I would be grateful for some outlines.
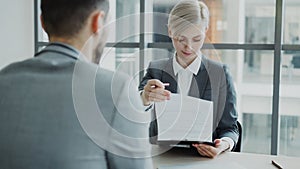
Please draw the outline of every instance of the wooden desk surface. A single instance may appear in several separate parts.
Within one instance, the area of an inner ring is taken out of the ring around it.
[[[153,157],[153,165],[155,169],[159,167],[164,166],[168,168],[168,166],[174,166],[169,168],[177,168],[175,169],[183,168],[185,169],[197,165],[197,167],[206,166],[212,165],[215,169],[219,168],[223,169],[230,166],[236,166],[233,168],[240,169],[276,169],[275,165],[272,165],[271,161],[274,160],[279,164],[285,169],[300,169],[300,158],[293,157],[279,156],[275,156],[258,154],[242,153],[229,152],[223,153],[217,157],[213,159],[201,157],[197,154],[188,149],[181,148],[177,148],[169,151],[160,155]],[[176,166],[183,166],[181,167],[174,167]],[[185,166],[189,164],[191,166]]]

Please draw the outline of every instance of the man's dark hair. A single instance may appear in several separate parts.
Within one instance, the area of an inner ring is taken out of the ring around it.
[[[87,21],[88,16],[94,11],[98,9],[104,11],[106,16],[109,8],[108,0],[41,0],[41,7],[43,22],[44,20],[45,30],[49,36],[70,37],[76,35],[83,27]]]

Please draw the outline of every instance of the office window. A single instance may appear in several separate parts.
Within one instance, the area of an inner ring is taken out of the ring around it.
[[[209,29],[207,33],[208,38],[208,42],[215,43],[261,43],[265,44],[274,42],[275,6],[275,0],[253,1],[247,0],[243,1],[237,0],[216,0],[212,1],[208,0],[203,0],[209,8],[210,12],[210,22]],[[156,16],[153,17],[153,30],[156,34],[153,35],[153,42],[169,42],[170,40],[167,36],[167,22],[168,16],[161,15],[160,17]],[[165,1],[153,0],[153,13],[169,13],[172,8],[179,0],[171,1]]]
[[[298,140],[300,139],[300,129],[299,125],[300,119],[300,112],[299,108],[300,102],[300,53],[300,40],[299,42],[300,34],[300,16],[299,12],[300,8],[300,2],[295,0],[286,0],[284,8],[284,21],[283,28],[284,26],[283,39],[286,47],[290,47],[290,50],[282,50],[281,63],[281,83],[279,112],[280,118],[280,126],[279,149],[279,153],[284,155],[295,156],[299,156],[300,152],[300,145]]]
[[[262,50],[252,50],[245,52],[245,65],[244,69],[243,80],[248,82],[251,83],[255,83],[272,84],[273,82],[274,68],[273,70],[274,60],[273,62],[274,54],[272,51]]]
[[[284,21],[284,34],[283,32],[284,38],[284,43],[287,44],[300,44],[300,39],[299,41],[300,35],[300,16],[299,12],[300,6],[300,2],[296,0],[285,0],[285,7],[284,12],[285,10]]]
[[[40,42],[47,42],[49,41],[49,37],[48,36],[42,27],[40,19],[41,12],[40,7],[40,0],[36,0],[37,5],[38,9],[37,12],[37,16],[35,16],[35,18],[37,22],[35,26],[37,26],[38,30],[37,28],[37,37],[36,37],[39,43]]]
[[[137,49],[130,48],[129,50],[128,48],[126,52],[123,51],[125,50],[119,52],[117,48],[116,50],[116,69],[117,71],[121,71],[133,76],[137,76],[139,60],[139,50]]]
[[[110,10],[108,24],[110,28],[109,29],[109,35],[108,42],[138,42],[139,40],[140,17],[139,13],[140,9],[140,0],[110,0]]]
[[[280,119],[281,124],[280,125],[280,146],[279,153],[282,154],[292,156],[299,156],[300,152],[300,145],[298,140],[300,139],[300,128],[299,124],[300,120],[300,77],[300,51],[283,51],[283,54],[281,58],[282,62],[281,67],[282,71],[281,76],[280,105],[279,109]]]

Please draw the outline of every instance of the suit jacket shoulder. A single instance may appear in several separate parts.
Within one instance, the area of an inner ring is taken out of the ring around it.
[[[29,168],[33,169],[48,168],[62,168],[71,169],[88,168],[92,169],[101,168],[142,168],[146,166],[150,168],[149,160],[122,157],[108,151],[107,146],[117,148],[110,151],[126,153],[131,157],[138,151],[140,155],[149,151],[139,142],[122,143],[111,131],[115,130],[127,136],[131,136],[129,132],[142,136],[147,134],[147,127],[135,124],[122,116],[126,112],[135,116],[140,108],[133,109],[132,104],[140,104],[137,92],[128,87],[131,79],[122,73],[116,73],[100,68],[96,65],[75,59],[77,54],[55,44],[36,57],[12,64],[4,68],[0,73],[0,138],[0,162],[0,168]],[[131,102],[122,102],[123,97],[129,100],[131,94]],[[104,116],[99,124],[99,115]],[[18,156],[7,156],[7,154],[18,154]],[[105,124],[110,127],[104,129]],[[97,138],[101,144],[96,143]]]

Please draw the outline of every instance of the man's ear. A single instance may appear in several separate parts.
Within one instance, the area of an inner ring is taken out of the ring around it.
[[[46,31],[44,22],[43,15],[41,13],[40,18],[42,28]]]
[[[92,31],[93,33],[97,33],[101,28],[102,30],[103,24],[104,26],[104,21],[105,13],[102,11],[97,11],[93,13],[92,12],[91,18],[92,16],[91,21]]]

